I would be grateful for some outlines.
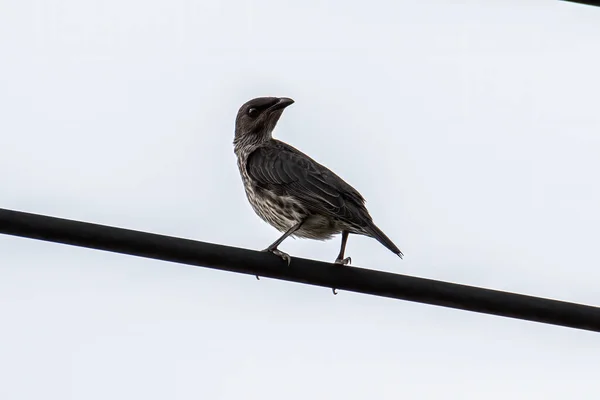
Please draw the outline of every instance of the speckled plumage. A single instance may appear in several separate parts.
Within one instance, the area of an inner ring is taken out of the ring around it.
[[[349,259],[342,260],[348,233],[354,233],[374,237],[393,252],[401,257],[402,253],[381,230],[376,227],[365,206],[365,201],[362,195],[337,175],[302,152],[283,142],[272,138],[272,132],[285,107],[293,103],[292,99],[268,97],[251,100],[240,107],[236,120],[236,128],[234,142],[234,151],[237,157],[238,166],[248,200],[257,215],[281,232],[287,233],[266,250],[274,251],[282,240],[289,235],[319,240],[330,239],[334,234],[343,233],[341,251],[336,262],[347,263]]]
[[[346,230],[352,233],[365,234],[364,230],[350,221],[345,221],[336,216],[324,215],[308,205],[299,198],[272,188],[265,187],[250,176],[247,167],[248,157],[241,156],[238,160],[238,165],[248,200],[256,214],[279,231],[284,232],[300,221],[306,220],[302,226],[291,235],[296,237],[323,240],[329,239],[334,235]],[[274,143],[270,143],[266,146],[286,145],[271,138]]]

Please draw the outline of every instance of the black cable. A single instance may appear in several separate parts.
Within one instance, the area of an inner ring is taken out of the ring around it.
[[[596,307],[468,286],[353,267],[338,265],[294,257],[290,265],[277,256],[267,253],[167,236],[16,211],[0,209],[0,233],[162,260],[302,283],[459,309],[600,332],[600,308]]]
[[[594,6],[600,6],[600,1],[598,0],[561,0],[563,1],[577,3]]]

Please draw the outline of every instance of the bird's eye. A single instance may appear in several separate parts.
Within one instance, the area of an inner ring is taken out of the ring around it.
[[[257,116],[258,116],[259,112],[258,109],[254,108],[250,108],[247,113],[248,113],[249,116],[253,118]]]

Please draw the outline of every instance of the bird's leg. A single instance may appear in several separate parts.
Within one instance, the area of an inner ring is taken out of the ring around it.
[[[344,256],[347,240],[349,235],[349,231],[342,231],[342,239],[340,252],[337,257],[334,263],[337,264],[343,265],[347,265],[352,262],[350,257],[344,258]],[[337,296],[337,292],[335,288],[332,288],[333,294]]]
[[[350,257],[344,258],[344,256],[347,240],[349,235],[349,231],[343,231],[342,234],[342,239],[340,252],[337,257],[334,263],[336,264],[347,265],[352,262]]]
[[[262,251],[265,252],[270,252],[282,258],[283,260],[287,261],[288,265],[291,263],[291,257],[287,254],[277,249],[277,248],[284,240],[295,232],[301,227],[305,220],[302,220],[290,228],[278,239]]]

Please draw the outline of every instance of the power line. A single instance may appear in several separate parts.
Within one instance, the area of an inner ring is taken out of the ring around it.
[[[156,259],[241,273],[326,287],[447,307],[593,331],[600,332],[600,308],[584,305],[420,278],[360,268],[338,265],[294,257],[290,265],[272,254],[232,247],[149,233],[4,209],[0,209],[0,233]]]
[[[578,3],[586,5],[596,6],[600,6],[600,1],[596,0],[561,0],[563,1],[575,3]]]

